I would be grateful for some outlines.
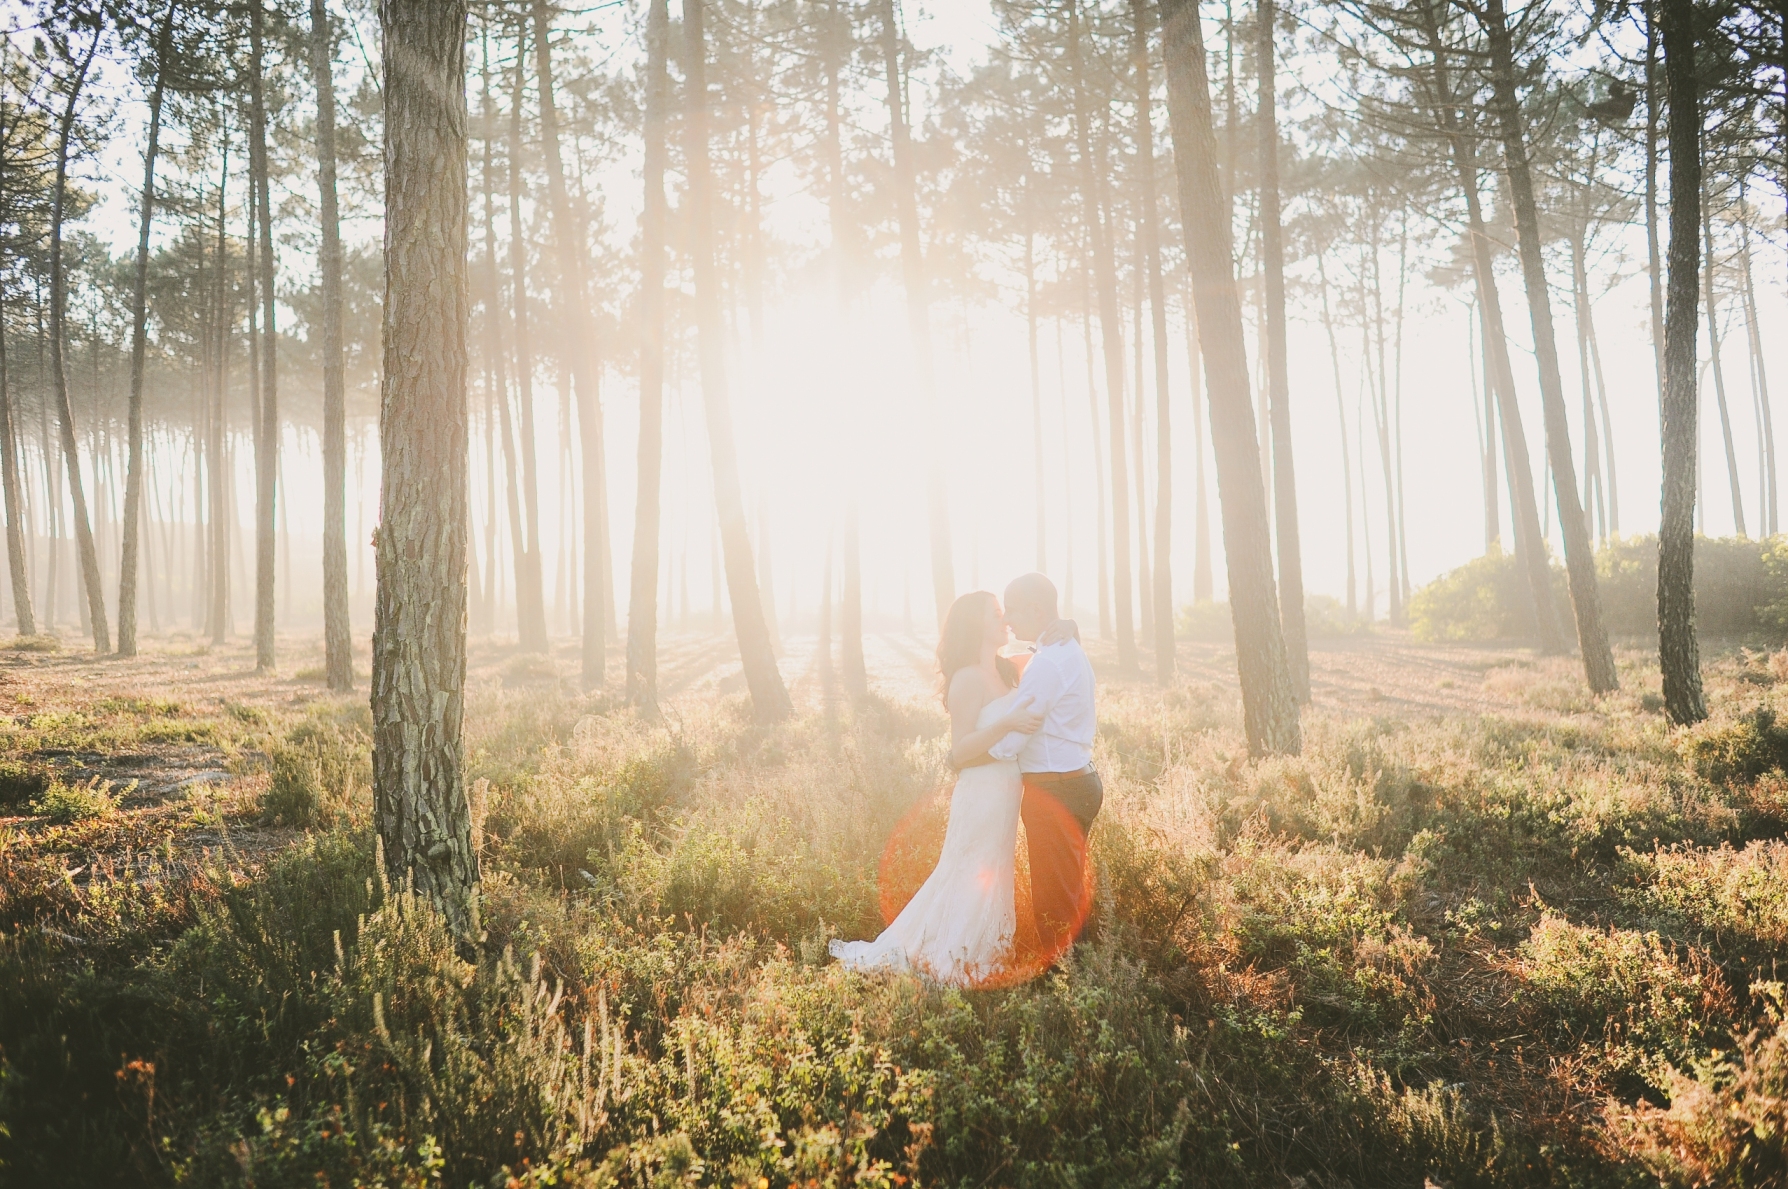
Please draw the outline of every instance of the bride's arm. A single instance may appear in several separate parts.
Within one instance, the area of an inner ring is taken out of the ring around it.
[[[1029,708],[1028,700],[1019,702],[1006,714],[984,729],[977,729],[978,716],[990,699],[980,674],[967,669],[958,672],[952,681],[948,699],[951,715],[953,744],[948,758],[951,767],[958,770],[990,761],[987,750],[1010,732],[1033,733],[1041,723],[1043,717]]]

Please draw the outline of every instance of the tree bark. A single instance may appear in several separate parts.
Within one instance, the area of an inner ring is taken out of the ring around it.
[[[1147,0],[1131,0],[1132,30],[1132,62],[1136,92],[1136,134],[1143,259],[1147,273],[1156,393],[1156,500],[1153,571],[1154,637],[1157,682],[1170,685],[1176,665],[1171,571],[1172,541],[1172,467],[1167,315],[1161,259],[1152,116],[1153,111],[1149,45],[1154,10]]]
[[[546,653],[548,645],[539,526],[538,469],[532,386],[534,365],[531,343],[527,267],[527,239],[522,217],[522,120],[527,30],[526,21],[517,22],[517,43],[510,129],[509,194],[511,273],[521,467],[519,477],[525,508],[524,520],[525,534],[515,537],[518,638],[522,651]]]
[[[685,66],[688,97],[685,121],[691,256],[694,274],[701,376],[722,548],[734,627],[755,717],[762,722],[781,720],[793,707],[777,666],[754,569],[736,455],[726,367],[724,329],[714,249],[704,14],[708,0],[684,0]]]
[[[1075,132],[1099,310],[1109,427],[1111,502],[1112,595],[1119,668],[1130,671],[1138,665],[1134,628],[1127,455],[1126,445],[1124,353],[1115,266],[1109,232],[1101,205],[1100,167],[1093,157],[1091,122],[1081,49],[1080,0],[1069,0],[1067,7],[1069,26],[1068,50]]]
[[[1707,718],[1703,694],[1694,617],[1693,562],[1697,459],[1696,323],[1698,315],[1701,165],[1701,107],[1695,61],[1696,33],[1692,0],[1658,0],[1668,100],[1669,194],[1670,235],[1665,326],[1665,370],[1662,405],[1662,486],[1658,573],[1658,611],[1661,671],[1666,714],[1678,725],[1687,725]]]
[[[452,932],[468,946],[477,940],[479,871],[464,783],[462,741],[465,677],[467,473],[467,158],[465,78],[466,0],[382,0],[385,191],[385,285],[381,406],[381,519],[376,535],[378,582],[372,672],[375,809],[387,869],[395,884],[408,883],[438,906]]]
[[[659,552],[660,548],[665,316],[664,285],[667,216],[664,183],[668,146],[669,84],[667,74],[669,24],[667,0],[648,0],[645,96],[644,202],[641,225],[641,292],[640,401],[636,497],[628,617],[626,695],[629,702],[651,716],[657,714],[656,649]]]
[[[256,593],[255,642],[257,671],[273,669],[275,664],[275,626],[276,494],[280,444],[277,392],[277,352],[275,275],[265,114],[262,87],[264,6],[261,0],[250,0],[251,57],[251,173],[254,179],[254,200],[259,208],[259,276],[262,311],[259,406],[254,413],[260,430],[256,445]]]
[[[1231,215],[1217,170],[1217,151],[1198,8],[1194,0],[1163,0],[1167,92],[1184,227],[1206,366],[1210,421],[1216,455],[1231,608],[1248,746],[1252,755],[1297,753],[1301,748],[1301,728],[1279,620],[1263,479],[1259,469],[1240,306],[1232,256]]]
[[[1280,212],[1274,33],[1276,22],[1275,0],[1258,0],[1259,43],[1257,50],[1259,77],[1257,123],[1259,131],[1259,214],[1265,270],[1266,332],[1272,447],[1273,508],[1276,532],[1280,616],[1294,693],[1298,701],[1307,705],[1311,698],[1300,540],[1290,418],[1283,233]]]
[[[936,384],[929,318],[929,299],[919,224],[915,171],[900,64],[901,36],[893,0],[880,0],[881,35],[892,148],[894,181],[909,329],[918,371],[926,426],[935,426],[937,418]],[[940,628],[955,594],[952,544],[944,475],[935,446],[927,454],[927,498],[933,591],[937,622]]]
[[[176,5],[170,2],[164,14],[156,45],[156,76],[150,98],[150,113],[139,216],[139,233],[132,294],[132,334],[130,386],[127,420],[128,461],[123,516],[118,609],[118,655],[128,657],[137,655],[137,588],[143,476],[142,406],[146,350],[147,278],[151,228],[154,206],[154,172],[157,155],[170,39]]]
[[[1607,503],[1601,465],[1600,436],[1597,429],[1594,389],[1595,372],[1590,358],[1588,323],[1589,294],[1586,261],[1586,233],[1581,226],[1570,238],[1573,285],[1573,309],[1578,349],[1582,396],[1583,423],[1585,432],[1583,498],[1586,523],[1593,524],[1598,540],[1607,537]]]
[[[596,346],[595,333],[588,316],[588,300],[582,261],[588,249],[572,209],[562,164],[552,71],[549,18],[546,0],[535,0],[534,9],[537,72],[549,194],[560,266],[558,294],[563,350],[567,352],[578,416],[583,477],[583,537],[582,678],[585,689],[599,688],[605,679],[606,635],[612,591],[608,589],[603,561],[607,532],[605,451],[598,368],[592,356]]]
[[[210,580],[209,619],[212,644],[224,644],[230,627],[230,506],[231,464],[228,454],[224,416],[233,313],[230,292],[226,210],[228,165],[226,137],[221,156],[216,249],[215,358],[216,371],[207,412],[206,487],[210,533],[208,575]]]
[[[63,261],[63,224],[67,193],[67,165],[77,103],[102,35],[96,30],[94,40],[71,80],[66,103],[59,122],[50,232],[50,346],[53,384],[59,423],[59,436],[71,495],[87,613],[96,652],[103,654],[112,650],[95,543],[81,473],[79,450],[65,367],[66,276]]]

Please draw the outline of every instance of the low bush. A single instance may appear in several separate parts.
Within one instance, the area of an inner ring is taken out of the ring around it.
[[[1684,757],[1696,775],[1715,784],[1729,786],[1751,782],[1767,773],[1783,771],[1788,764],[1788,729],[1777,724],[1774,711],[1765,705],[1733,720],[1717,720],[1704,723],[1685,735],[1681,744]]]
[[[1530,582],[1513,555],[1494,549],[1411,593],[1408,614],[1413,635],[1423,641],[1490,641],[1528,638],[1535,632]],[[1551,566],[1555,607],[1568,607],[1568,595],[1561,567]]]
[[[48,788],[33,801],[32,808],[34,812],[58,824],[68,824],[106,816],[114,812],[117,803],[111,794],[111,784],[96,776],[87,781],[70,785],[58,780],[51,783]]]
[[[361,730],[319,717],[302,722],[269,748],[271,779],[260,805],[266,823],[303,827],[326,824],[340,818],[364,817],[371,784],[370,750]]]

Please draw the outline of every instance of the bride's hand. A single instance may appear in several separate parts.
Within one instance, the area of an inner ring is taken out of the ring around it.
[[[1078,641],[1080,637],[1077,621],[1070,619],[1057,619],[1048,625],[1036,640],[1037,646],[1041,647],[1061,643],[1070,639]]]
[[[1001,719],[1000,726],[1007,732],[1015,732],[1028,735],[1039,729],[1043,720],[1043,715],[1034,709],[1028,701],[1016,707]]]

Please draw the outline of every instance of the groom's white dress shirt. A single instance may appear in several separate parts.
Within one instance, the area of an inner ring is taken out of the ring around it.
[[[991,757],[1001,760],[1016,758],[1022,773],[1075,772],[1090,765],[1096,731],[1095,678],[1089,661],[1078,640],[1070,639],[1036,649],[1023,672],[1018,689],[1021,702],[1028,699],[1033,709],[1044,716],[1039,729],[1030,735],[1011,732],[989,749]]]

